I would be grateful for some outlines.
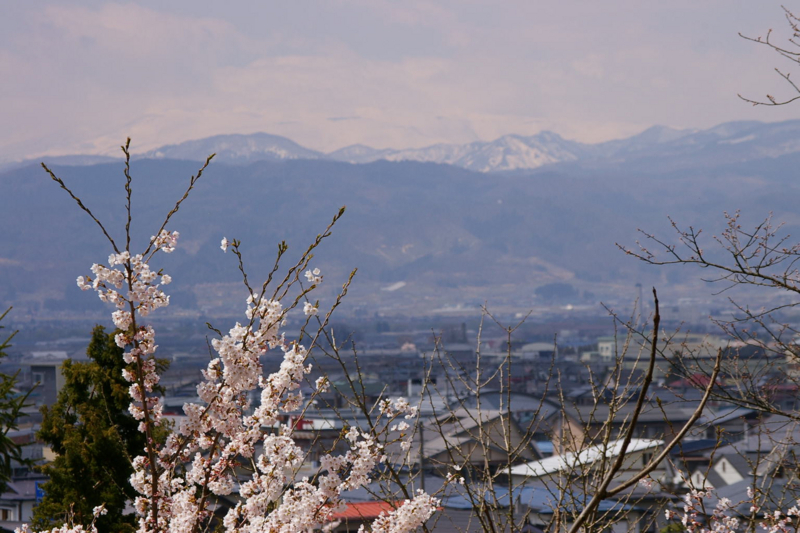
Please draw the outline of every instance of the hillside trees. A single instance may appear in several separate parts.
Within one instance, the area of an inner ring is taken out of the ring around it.
[[[145,446],[145,435],[138,430],[138,421],[126,411],[129,403],[128,389],[129,385],[123,377],[124,362],[122,349],[115,344],[114,334],[107,334],[102,326],[96,326],[86,353],[91,362],[65,362],[62,368],[65,383],[54,405],[42,407],[43,421],[37,437],[52,448],[57,458],[40,469],[51,478],[43,485],[45,496],[34,512],[34,524],[41,528],[63,524],[71,514],[78,523],[88,523],[92,520],[94,507],[105,505],[108,514],[97,518],[97,527],[105,531],[133,531],[134,515],[122,515],[125,507],[136,495],[128,480],[133,472],[132,460]]]

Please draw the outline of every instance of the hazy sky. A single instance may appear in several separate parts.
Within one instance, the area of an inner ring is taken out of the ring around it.
[[[655,124],[703,128],[727,121],[745,119],[773,121],[800,117],[800,104],[781,108],[751,107],[736,98],[737,91],[749,96],[790,94],[771,69],[791,66],[768,49],[743,41],[736,32],[759,36],[774,28],[781,43],[788,37],[780,1],[764,0],[559,0],[253,0],[229,2],[186,0],[126,2],[4,0],[0,24],[0,161],[55,153],[113,153],[126,136],[133,136],[136,151],[214,134],[264,131],[287,136],[306,146],[327,151],[355,143],[396,148],[493,139],[507,133],[532,134],[547,128],[568,138],[592,142],[628,136]]]

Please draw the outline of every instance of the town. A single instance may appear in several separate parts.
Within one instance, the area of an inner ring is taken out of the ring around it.
[[[795,482],[798,429],[790,415],[797,409],[800,362],[783,344],[735,341],[719,333],[691,333],[687,324],[670,324],[675,330],[657,343],[655,365],[647,378],[651,328],[640,314],[638,324],[615,316],[523,321],[502,328],[488,312],[471,317],[424,317],[435,326],[428,329],[398,317],[363,319],[351,316],[348,324],[335,324],[308,361],[313,367],[302,390],[311,401],[287,420],[305,459],[295,476],[313,476],[323,454],[348,451],[344,433],[353,425],[367,431],[382,424],[374,408],[387,400],[403,399],[418,409],[417,416],[387,433],[387,449],[392,452],[392,474],[378,472],[371,486],[345,494],[348,507],[337,514],[335,531],[354,531],[405,498],[403,490],[426,489],[442,498],[436,521],[436,531],[463,531],[480,524],[524,523],[531,531],[552,529],[555,520],[566,524],[592,497],[592,487],[619,455],[624,438],[629,438],[615,483],[623,482],[660,457],[646,478],[600,504],[595,521],[607,521],[614,531],[659,532],[670,524],[664,511],[681,504],[688,493],[713,489],[715,497],[741,502],[752,501],[753,489],[771,510],[787,499]],[[7,491],[0,496],[3,523],[29,522],[47,477],[36,468],[56,458],[52,449],[36,437],[41,427],[41,407],[54,404],[65,384],[61,369],[65,361],[88,362],[83,336],[55,337],[50,323],[50,340],[34,341],[49,334],[23,331],[2,366],[6,374],[19,372],[18,389],[30,395],[12,436],[32,463],[15,465]],[[162,380],[164,413],[176,428],[186,416],[182,405],[199,401],[197,389],[210,356],[203,348],[205,332],[174,323],[165,327],[164,352],[172,354]],[[240,500],[235,491],[217,502],[213,512],[221,517]],[[281,361],[268,355],[262,358],[264,375],[276,371]],[[323,375],[331,383],[326,393],[314,394],[314,382]],[[468,486],[449,482],[454,475],[468,477]],[[680,441],[663,457],[659,455],[676,436]],[[250,411],[259,403],[258,395],[250,395]],[[641,304],[640,311],[651,312],[652,304]],[[712,377],[717,357],[722,368]],[[774,410],[766,413],[759,400]]]

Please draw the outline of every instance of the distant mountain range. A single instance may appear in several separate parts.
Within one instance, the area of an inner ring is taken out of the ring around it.
[[[663,301],[698,297],[699,272],[688,268],[653,268],[623,255],[614,243],[635,244],[640,227],[676,243],[667,215],[683,225],[706,230],[710,251],[724,221],[721,213],[743,210],[743,226],[770,214],[787,224],[781,231],[800,236],[800,179],[800,121],[772,124],[731,122],[702,132],[654,128],[628,139],[595,145],[568,142],[551,133],[529,137],[507,136],[493,142],[402,151],[379,151],[357,146],[326,154],[310,151],[286,139],[266,134],[216,137],[158,149],[133,164],[134,242],[146,242],[158,226],[154,221],[170,209],[183,192],[189,177],[208,153],[217,152],[217,157],[169,227],[182,233],[179,249],[159,262],[176,280],[170,312],[217,313],[239,285],[234,257],[219,250],[221,237],[240,239],[254,279],[266,274],[278,242],[289,242],[291,260],[313,239],[342,205],[349,207],[332,238],[315,257],[332,290],[358,266],[353,302],[367,311],[413,315],[461,306],[476,309],[482,302],[535,309],[544,304],[535,289],[548,284],[570,284],[578,298],[569,305],[605,300],[630,303],[637,296],[636,283],[656,286]],[[5,228],[0,253],[0,310],[13,304],[20,316],[73,315],[95,307],[95,299],[75,288],[75,278],[109,254],[98,229],[34,163],[0,172],[0,227]],[[119,240],[125,219],[120,159],[45,158]],[[244,296],[229,310],[238,311]]]
[[[475,142],[461,145],[455,144],[439,144],[417,149],[391,150],[378,150],[359,145],[347,147],[329,154],[330,158],[351,163],[366,163],[378,160],[427,162],[452,165],[479,172],[490,172],[536,168],[550,164],[575,161],[588,154],[587,145],[567,140],[552,132],[544,132],[531,136],[507,135],[490,142]]]
[[[546,131],[531,136],[507,135],[490,142],[476,142],[465,144],[440,144],[414,149],[377,149],[362,145],[352,145],[327,154],[305,148],[287,138],[261,133],[249,135],[222,135],[163,147],[147,153],[141,157],[202,161],[215,151],[220,162],[231,164],[246,164],[261,160],[326,159],[356,164],[370,163],[379,160],[424,162],[451,165],[482,173],[530,170],[557,164],[569,164],[585,167],[616,165],[623,161],[629,163],[637,160],[645,162],[655,159],[671,158],[670,165],[680,164],[675,158],[686,158],[710,160],[745,161],[800,152],[800,120],[777,123],[737,122],[726,123],[706,130],[678,130],[662,126],[655,126],[630,138],[595,144],[586,144],[567,140],[555,133]]]
[[[217,153],[216,160],[225,164],[244,165],[259,161],[304,160],[330,160],[358,164],[370,163],[378,160],[426,162],[451,165],[482,173],[526,171],[554,165],[567,165],[596,168],[639,162],[645,165],[658,161],[673,168],[723,160],[740,162],[800,152],[800,120],[775,123],[747,122],[730,122],[705,130],[678,130],[658,125],[630,138],[595,144],[586,144],[567,140],[555,133],[545,131],[532,136],[507,135],[489,142],[474,142],[466,144],[436,144],[428,147],[407,149],[377,149],[362,145],[352,145],[327,154],[306,148],[287,138],[266,133],[221,135],[166,146],[135,156],[141,158],[203,161],[211,153]],[[47,157],[52,162],[67,165],[81,165],[109,162],[108,156],[71,156]],[[0,165],[0,171],[22,166],[28,162]]]

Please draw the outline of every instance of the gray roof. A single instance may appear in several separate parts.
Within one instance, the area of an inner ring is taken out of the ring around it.
[[[778,509],[786,509],[794,505],[800,495],[800,487],[785,478],[762,478],[756,481],[755,487],[759,493],[757,496],[763,512],[767,512]],[[753,486],[753,479],[751,478],[717,489],[706,502],[706,509],[714,509],[719,498],[729,498],[734,504],[736,512],[744,516],[750,516],[751,501],[747,494],[748,488]]]
[[[706,409],[702,416],[698,421],[699,424],[712,425],[719,425],[734,420],[739,419],[753,415],[756,411],[752,409],[745,408],[740,406],[737,406],[732,409],[718,410],[712,410]]]
[[[664,404],[660,406],[651,404],[645,404],[638,418],[639,423],[671,421],[672,422],[683,422],[689,419],[696,410],[696,405],[679,403],[680,404]],[[567,404],[564,408],[566,413],[577,421],[583,422],[602,423],[607,420],[610,410],[610,406],[601,404],[576,406]],[[635,408],[635,402],[631,401],[619,408],[614,418],[615,422],[621,422],[631,415]]]
[[[539,411],[540,417],[547,418],[560,410],[559,406],[545,399],[531,395],[515,392],[510,393],[510,409],[512,412],[525,411]],[[509,407],[506,404],[509,396],[506,392],[496,391],[482,391],[480,397],[481,409],[497,410],[501,409],[501,403],[504,411]],[[457,408],[461,407],[472,408],[477,408],[477,399],[474,395],[467,398],[452,403],[451,408]]]
[[[33,501],[36,499],[35,488],[36,482],[43,482],[47,480],[43,478],[41,479],[32,479],[16,480],[8,482],[7,488],[6,492],[0,494],[0,501]]]
[[[723,487],[727,485],[727,483],[715,470],[711,469],[706,471],[706,479],[709,484],[715,489]]]
[[[539,477],[558,472],[572,471],[593,465],[602,458],[611,458],[619,456],[623,447],[623,440],[610,441],[607,446],[601,445],[590,446],[578,452],[569,452],[510,468],[509,472],[513,475]],[[659,448],[664,445],[664,441],[653,439],[630,439],[626,450],[627,454]]]

